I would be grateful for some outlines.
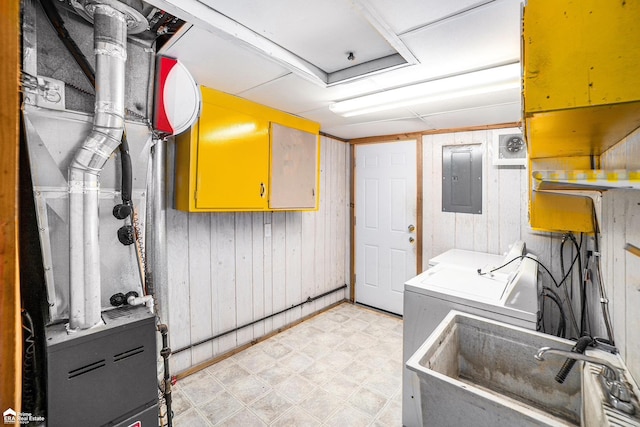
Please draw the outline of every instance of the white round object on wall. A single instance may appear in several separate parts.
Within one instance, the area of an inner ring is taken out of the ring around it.
[[[176,135],[188,129],[198,118],[201,108],[201,93],[198,86],[185,66],[175,59],[164,57],[159,57],[157,67],[154,127],[157,131],[171,135]]]

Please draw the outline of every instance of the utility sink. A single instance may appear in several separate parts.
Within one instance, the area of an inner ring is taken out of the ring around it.
[[[557,383],[554,378],[566,359],[556,355],[550,355],[542,362],[533,358],[540,347],[549,347],[570,351],[574,342],[461,312],[451,311],[434,332],[407,362],[407,367],[419,375],[423,425],[428,426],[582,426],[595,426],[612,425],[607,419],[613,409],[604,404],[601,392],[595,378],[598,372],[586,368],[583,374],[582,362],[577,362],[563,384]],[[638,419],[615,413],[617,425],[639,426]],[[620,366],[617,356],[608,355],[611,365]],[[584,401],[589,402],[589,420],[585,420]],[[633,387],[637,397],[637,386]]]

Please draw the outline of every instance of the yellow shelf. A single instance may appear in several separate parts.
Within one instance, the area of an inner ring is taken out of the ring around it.
[[[525,130],[529,157],[535,159],[555,157],[586,156],[599,156],[628,135],[640,126],[640,101],[621,104],[597,106],[591,107],[538,113],[530,115],[525,114]]]
[[[530,224],[533,229],[544,231],[560,232],[564,233],[570,231],[577,232],[594,233],[594,218],[595,212],[593,200],[589,196],[540,191],[531,191],[529,216]]]
[[[594,190],[599,191],[617,188],[640,189],[640,171],[618,170],[546,170],[532,172],[534,190]]]
[[[563,231],[594,232],[594,203],[590,197],[575,190],[598,191],[613,188],[638,188],[637,178],[634,171],[591,171],[600,167],[600,156],[613,146],[640,127],[640,75],[637,71],[640,64],[640,28],[637,24],[637,18],[640,14],[640,2],[603,2],[599,0],[537,0],[527,2],[523,10],[523,27],[522,40],[524,131],[527,144],[530,171],[534,171],[530,177],[530,192],[529,217],[532,228],[547,231]]]

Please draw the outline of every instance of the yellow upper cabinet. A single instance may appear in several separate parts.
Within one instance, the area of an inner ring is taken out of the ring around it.
[[[211,103],[205,103],[199,123],[197,142],[197,150],[195,208],[200,209],[264,209],[267,205],[267,189],[269,167],[268,158],[269,152],[268,123],[238,111]]]
[[[230,95],[207,88],[202,88],[203,102],[201,117],[191,129],[177,137],[176,160],[176,208],[193,212],[232,211],[303,210],[313,210],[318,208],[319,158],[319,124]]]
[[[530,157],[535,158],[590,155],[599,155],[640,126],[640,7],[640,2],[633,0],[529,0],[524,9],[523,46],[525,130]]]

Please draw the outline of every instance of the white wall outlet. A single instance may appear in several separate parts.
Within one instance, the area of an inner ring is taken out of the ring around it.
[[[269,222],[268,224],[264,224],[264,237],[271,237],[271,225]]]

